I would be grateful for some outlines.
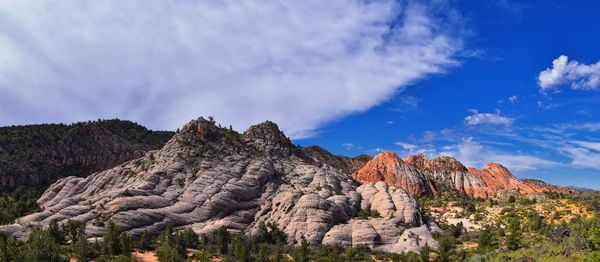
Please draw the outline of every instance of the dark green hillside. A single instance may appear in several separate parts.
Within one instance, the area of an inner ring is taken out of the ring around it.
[[[0,191],[8,191],[20,186],[43,186],[54,182],[59,178],[71,175],[83,176],[112,167],[128,160],[139,157],[146,151],[160,148],[175,133],[164,131],[152,131],[133,122],[117,120],[100,120],[92,122],[82,122],[69,125],[61,124],[51,124],[4,127],[0,128]]]

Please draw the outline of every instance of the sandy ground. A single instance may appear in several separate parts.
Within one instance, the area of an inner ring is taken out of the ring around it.
[[[131,254],[136,260],[138,262],[159,262],[159,261],[154,252],[147,252],[143,253],[137,252],[135,252]]]

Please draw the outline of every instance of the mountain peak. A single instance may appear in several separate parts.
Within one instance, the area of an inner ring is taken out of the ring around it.
[[[279,129],[278,125],[271,121],[265,121],[265,122],[255,125],[250,126],[243,134],[243,139],[247,142],[254,145],[258,148],[265,151],[273,151],[273,149],[284,149],[284,151],[289,151],[293,146],[290,139]]]
[[[198,117],[200,118],[193,120],[187,124],[182,127],[181,132],[184,133],[194,133],[198,135],[201,139],[206,140],[211,140],[219,137],[220,132],[219,131],[220,128],[216,125],[215,121],[211,118],[208,120],[202,117]]]

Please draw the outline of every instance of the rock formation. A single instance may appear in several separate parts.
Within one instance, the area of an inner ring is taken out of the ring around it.
[[[173,136],[174,132],[151,131],[133,122],[116,120],[105,120],[94,122],[85,122],[68,125],[59,124],[4,127],[0,128],[0,189],[9,190],[18,186],[47,186],[62,177],[71,175],[84,176],[113,167],[126,161],[141,157],[149,150],[155,150],[161,147]]]
[[[339,243],[345,245],[366,244],[376,249],[396,252],[417,250],[425,243],[436,245],[428,231],[437,227],[432,223],[425,223],[421,216],[417,202],[401,188],[379,183],[366,183],[362,185],[340,169],[310,157],[301,149],[293,146],[289,139],[271,122],[255,125],[242,134],[218,127],[211,121],[200,118],[189,123],[160,150],[147,153],[142,157],[86,177],[69,177],[61,179],[50,187],[38,201],[43,211],[20,218],[14,224],[0,227],[0,233],[24,238],[33,226],[47,226],[52,220],[62,223],[72,219],[84,222],[86,233],[92,236],[102,236],[102,223],[111,220],[134,237],[144,232],[159,233],[169,224],[177,228],[188,227],[200,234],[210,233],[222,227],[251,234],[256,231],[261,223],[272,222],[285,232],[291,244],[304,238],[312,245]],[[364,219],[354,218],[360,213],[377,211],[380,216]],[[405,240],[419,233],[420,240]]]
[[[356,179],[363,182],[374,182],[383,181],[390,185],[401,188],[413,195],[418,196],[424,196],[435,195],[437,191],[430,176],[425,175],[425,173],[413,166],[406,163],[395,154],[389,150],[378,155],[367,163],[360,169],[351,175]]]
[[[550,185],[538,180],[519,180],[510,173],[508,169],[497,163],[491,163],[481,170],[474,168],[467,168],[454,158],[444,156],[429,160],[422,155],[412,155],[403,160],[394,153],[389,151],[381,153],[351,175],[358,180],[365,182],[373,182],[382,181],[405,190],[415,196],[434,196],[440,193],[454,193],[463,194],[473,197],[491,198],[501,191],[514,191],[524,194],[544,192],[573,193],[572,189],[563,188]]]
[[[366,163],[373,158],[369,155],[362,154],[356,157],[349,157],[337,155],[332,154],[323,148],[318,146],[309,146],[302,149],[303,153],[310,157],[315,159],[322,163],[327,164],[333,167],[340,169],[349,174],[350,174],[356,171],[366,164]]]

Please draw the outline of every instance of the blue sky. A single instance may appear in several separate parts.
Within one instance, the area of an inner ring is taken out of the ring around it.
[[[363,112],[326,125],[317,136],[299,141],[302,145],[319,144],[339,154],[354,155],[361,153],[373,154],[380,150],[394,150],[403,156],[413,153],[423,153],[431,157],[441,154],[453,155],[469,165],[480,167],[491,161],[500,162],[510,167],[515,174],[524,178],[539,178],[555,184],[581,186],[600,189],[600,117],[600,90],[596,87],[584,90],[571,88],[570,82],[558,84],[550,90],[543,90],[538,83],[539,73],[552,66],[552,61],[562,55],[585,64],[596,64],[600,58],[600,36],[594,28],[600,28],[599,3],[595,1],[497,1],[461,1],[456,5],[472,32],[466,41],[475,55],[461,59],[461,65],[446,73],[415,83],[389,101]],[[474,110],[504,118],[508,122],[469,125],[466,118],[474,114]]]
[[[272,119],[297,143],[305,145],[317,144],[342,155],[375,154],[381,150],[394,150],[402,156],[419,153],[432,157],[443,155],[454,156],[469,166],[482,167],[489,162],[501,162],[521,178],[539,178],[555,184],[581,186],[600,189],[600,106],[600,21],[600,4],[595,1],[518,1],[514,0],[450,1],[383,0],[291,1],[230,0],[212,1],[108,0],[96,1],[0,0],[0,125],[65,122],[114,117],[136,121],[153,129],[174,130],[193,118],[213,115],[218,122],[242,131],[250,125]]]

